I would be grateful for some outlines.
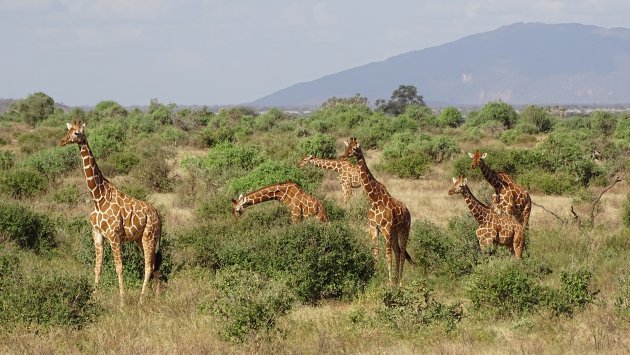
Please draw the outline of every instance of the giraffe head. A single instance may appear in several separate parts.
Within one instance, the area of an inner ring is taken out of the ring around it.
[[[471,168],[473,169],[479,166],[481,162],[481,160],[486,158],[487,157],[487,153],[483,153],[483,154],[478,150],[473,154],[469,152],[468,154],[472,159],[472,163]]]
[[[303,158],[300,161],[298,165],[301,167],[303,167],[309,163],[313,158],[313,155],[307,154],[305,154]]]
[[[85,123],[78,121],[74,121],[73,124],[67,123],[67,131],[63,138],[62,138],[60,142],[60,146],[64,146],[71,143],[84,144],[86,143],[86,138],[84,130],[85,128]]]
[[[356,156],[355,154],[360,153],[361,153],[361,150],[359,141],[354,137],[350,137],[349,141],[344,141],[345,147],[346,145],[345,151],[343,155],[346,158]]]
[[[238,217],[242,214],[244,210],[245,198],[243,194],[239,194],[241,195],[236,199],[232,199],[232,212],[234,216]]]
[[[456,178],[454,177],[452,178],[453,186],[449,189],[448,194],[451,195],[463,192],[463,188],[467,186],[467,178],[462,177]]]

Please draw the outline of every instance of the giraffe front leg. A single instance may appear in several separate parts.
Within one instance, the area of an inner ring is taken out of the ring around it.
[[[93,238],[95,249],[95,266],[94,270],[95,272],[95,291],[97,290],[99,283],[102,270],[103,252],[103,238],[102,234],[95,229],[93,229]]]
[[[343,182],[342,183],[343,199],[343,203],[347,205],[347,204],[351,197],[352,193],[352,189],[350,185]]]
[[[124,304],[124,295],[123,272],[123,268],[121,252],[121,244],[120,237],[113,240],[110,239],[110,243],[116,271],[118,279],[119,287],[120,302],[121,308]]]
[[[375,259],[376,262],[378,262],[379,255],[378,234],[378,227],[376,222],[370,219],[369,224],[369,233],[372,241],[373,247],[373,255]]]

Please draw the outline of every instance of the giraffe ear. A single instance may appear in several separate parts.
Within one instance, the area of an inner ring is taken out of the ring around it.
[[[484,153],[481,158],[481,159],[485,159],[487,157],[487,153]]]
[[[344,144],[347,148],[349,145],[348,141],[344,141]]]
[[[469,157],[471,158],[475,157],[473,156],[475,155],[469,152],[468,153]]]
[[[464,178],[463,183],[463,185],[467,185],[467,178]]]
[[[454,177],[452,177],[452,182],[455,183],[457,182],[457,179]]]
[[[241,200],[243,198],[243,194],[240,194],[238,200]]]
[[[72,128],[72,124],[68,123],[66,123],[67,129],[68,130],[70,130]]]

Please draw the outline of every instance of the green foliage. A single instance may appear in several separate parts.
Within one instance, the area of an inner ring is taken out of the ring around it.
[[[172,166],[167,160],[173,157],[173,152],[165,149],[157,144],[148,144],[141,149],[140,153],[140,161],[135,167],[131,174],[137,184],[149,190],[160,192],[170,192],[176,180],[171,176]]]
[[[310,154],[317,157],[326,158],[336,158],[335,140],[332,136],[320,133],[305,139],[301,141],[299,145],[299,149],[300,153],[305,154]]]
[[[507,259],[494,259],[476,268],[471,276],[467,286],[467,294],[475,309],[485,309],[497,317],[516,316],[528,311],[534,310],[538,305],[544,302],[544,289],[538,284],[537,275],[532,275],[521,260],[511,258]]]
[[[13,109],[17,111],[23,121],[33,126],[46,118],[50,115],[54,113],[54,100],[49,96],[42,92],[37,92],[30,95],[25,99],[19,100],[14,104]]]
[[[228,185],[228,191],[234,195],[251,191],[274,184],[290,180],[296,183],[307,191],[311,191],[315,189],[316,185],[309,177],[306,170],[300,168],[295,164],[291,164],[286,162],[271,160],[267,160],[249,172],[242,176],[229,180]]]
[[[31,197],[46,189],[48,184],[47,180],[39,173],[31,169],[23,168],[18,168],[3,172],[0,176],[0,191],[8,194],[15,198],[21,199]]]
[[[271,331],[275,329],[277,319],[286,313],[291,309],[294,297],[282,281],[270,279],[255,272],[243,269],[236,266],[218,272],[212,284],[217,288],[217,293],[212,300],[200,305],[201,311],[208,311],[221,319],[221,332],[224,337],[230,340],[240,342],[260,331]]]
[[[120,116],[124,117],[128,115],[128,113],[126,109],[116,102],[111,100],[104,100],[96,104],[94,111],[105,117],[116,117]]]
[[[15,155],[9,151],[0,151],[0,171],[8,170],[12,168],[15,164]]]
[[[440,126],[445,127],[451,127],[455,128],[460,126],[464,121],[461,112],[455,107],[450,106],[443,109],[440,113],[437,118],[437,122]]]
[[[35,251],[36,252],[45,252],[49,251],[56,245],[55,236],[55,227],[52,221],[46,216],[33,212],[29,208],[7,202],[0,202],[0,240],[8,239],[13,242],[21,248]]]
[[[614,303],[619,312],[627,318],[625,319],[630,319],[630,269],[626,268],[618,278],[617,280],[618,290],[617,296]]]
[[[43,149],[27,157],[21,161],[20,165],[24,168],[32,170],[51,180],[54,180],[58,178],[64,173],[70,170],[75,169],[80,165],[80,155],[78,152],[76,147],[72,145],[67,146]]]
[[[552,119],[550,115],[544,108],[538,106],[532,105],[528,105],[525,109],[521,114],[522,119],[536,128],[538,132],[549,132],[553,127],[553,123]]]
[[[0,310],[0,329],[9,330],[18,325],[27,325],[54,326],[58,325],[79,328],[96,319],[101,311],[101,307],[91,298],[92,286],[88,278],[60,274],[55,271],[42,270],[36,273],[27,274],[17,271],[7,274],[0,274]],[[0,266],[4,257],[0,254]]]
[[[561,195],[571,193],[576,191],[578,187],[575,183],[575,179],[567,173],[561,172],[552,173],[544,170],[535,169],[533,170],[527,171],[520,175],[519,174],[518,183],[533,191],[540,191],[549,195]]]
[[[516,122],[518,118],[518,115],[512,106],[501,101],[494,101],[488,103],[479,111],[473,115],[469,115],[469,124],[473,126],[479,126],[485,123],[494,122],[499,122],[506,128],[511,128]]]
[[[94,156],[97,158],[105,158],[123,149],[128,131],[128,127],[126,121],[120,120],[108,120],[93,129],[87,131],[89,144]]]
[[[379,110],[389,115],[401,115],[409,105],[425,106],[422,95],[418,95],[416,86],[410,85],[400,85],[392,94],[390,100],[386,101],[383,99],[376,99],[376,105]]]
[[[612,113],[604,111],[597,111],[592,113],[590,117],[591,121],[591,126],[594,131],[599,134],[606,136],[611,136],[615,132],[617,124],[617,119]]]
[[[140,159],[136,152],[132,150],[126,150],[114,153],[110,157],[108,161],[111,166],[115,169],[115,173],[120,174],[128,174],[135,167],[140,163]]]
[[[52,200],[57,203],[62,204],[66,204],[72,206],[76,206],[81,198],[81,192],[77,186],[73,185],[65,185],[55,190],[52,196]]]
[[[445,325],[448,330],[454,329],[456,325],[463,317],[463,310],[460,304],[449,305],[445,305],[435,300],[432,289],[426,285],[415,281],[409,286],[405,286],[393,288],[388,288],[383,295],[383,302],[381,307],[377,309],[377,316],[379,320],[397,329],[413,329],[420,326],[424,326],[435,323],[441,323]]]
[[[280,121],[287,118],[281,110],[277,108],[273,108],[260,115],[255,117],[253,125],[254,129],[258,132],[265,132],[269,131],[275,127]]]
[[[420,138],[409,133],[397,133],[391,139],[383,148],[383,162],[381,166],[383,170],[401,177],[405,177],[418,178],[426,173],[430,168],[431,162],[438,163],[450,157],[459,152],[459,148],[457,144],[453,139],[442,136],[421,135]]]
[[[572,271],[566,271],[561,273],[560,282],[561,280],[561,289],[557,291],[552,290],[548,292],[546,302],[551,309],[557,314],[572,315],[576,308],[581,308],[592,302],[597,292],[591,292],[588,288],[592,275],[591,271],[583,268]]]
[[[169,105],[169,106],[159,103],[157,99],[150,99],[150,103],[147,112],[148,116],[155,121],[156,121],[163,125],[169,125],[173,123],[171,118],[174,105]]]

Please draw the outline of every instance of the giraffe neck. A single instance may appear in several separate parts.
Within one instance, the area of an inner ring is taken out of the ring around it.
[[[315,166],[323,168],[328,170],[332,170],[339,173],[342,169],[342,167],[338,160],[334,160],[317,158],[313,158],[308,161]]]
[[[476,221],[480,224],[485,220],[491,209],[485,205],[478,200],[475,197],[467,186],[462,186],[462,194],[469,209]]]
[[[87,143],[80,145],[80,152],[82,160],[83,168],[85,175],[88,188],[96,204],[106,195],[106,183],[107,181],[102,174],[90,149]]]
[[[264,202],[272,200],[282,200],[287,194],[288,190],[291,185],[276,185],[269,187],[264,188],[251,192],[244,196],[244,200],[243,207],[245,207]]]
[[[500,178],[499,180],[498,174],[494,171],[487,165],[483,159],[480,159],[480,161],[479,166],[482,174],[487,181],[496,189],[500,189],[502,188],[502,184]]]
[[[381,198],[380,191],[374,185],[379,183],[374,177],[371,173],[368,167],[364,157],[361,150],[355,150],[355,156],[357,160],[360,171],[360,176],[362,184],[368,196],[372,202],[378,202]]]

